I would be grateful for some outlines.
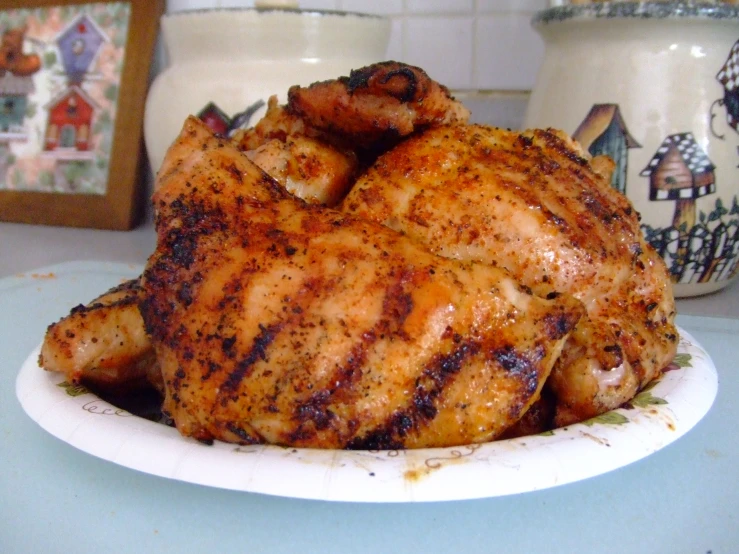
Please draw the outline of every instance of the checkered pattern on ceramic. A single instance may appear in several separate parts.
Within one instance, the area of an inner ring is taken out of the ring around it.
[[[651,174],[653,169],[657,167],[663,158],[672,147],[676,148],[690,171],[694,174],[706,173],[714,170],[715,166],[697,143],[691,132],[686,133],[680,133],[668,136],[657,150],[655,155],[640,175],[647,176]]]
[[[693,188],[677,189],[655,189],[650,192],[650,200],[658,200],[694,199],[717,192],[715,183],[711,183],[711,184]]]
[[[690,132],[681,134],[671,135],[672,140],[681,154],[683,159],[692,173],[696,174],[711,171],[715,168],[706,154],[699,146]]]
[[[719,72],[716,77],[719,82],[729,91],[739,88],[739,40],[733,46],[726,62]]]

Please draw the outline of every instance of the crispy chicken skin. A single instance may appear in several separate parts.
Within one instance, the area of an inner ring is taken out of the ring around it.
[[[469,117],[469,110],[451,96],[447,88],[434,81],[420,68],[392,61],[371,65],[351,72],[348,77],[313,84],[307,87],[293,86],[288,90],[288,110],[301,118],[311,127],[344,139],[350,144],[373,150],[384,149],[393,144],[400,138],[427,127],[453,123],[465,123]]]
[[[519,286],[506,272],[488,265],[436,257],[410,239],[386,227],[299,200],[289,194],[225,140],[213,136],[201,123],[191,117],[168,153],[160,171],[154,201],[158,242],[144,272],[141,311],[161,366],[166,390],[164,408],[183,435],[241,443],[265,442],[303,447],[375,449],[457,445],[492,440],[516,421],[536,399],[568,335],[583,312],[582,304],[565,294],[546,300]]]
[[[157,383],[154,354],[150,340],[146,334],[138,306],[142,291],[138,278],[117,286],[95,299],[91,303],[73,308],[70,314],[48,327],[40,353],[39,365],[47,370],[64,373],[69,381],[76,383],[82,382],[105,389],[113,388],[119,391],[148,385],[150,377]]]
[[[472,125],[432,129],[409,139],[378,159],[377,163],[361,177],[343,203],[342,211],[384,224],[426,244],[434,253],[456,259],[481,261],[509,269],[513,276],[538,294],[570,293],[584,303],[588,313],[578,324],[548,382],[556,397],[555,425],[560,426],[583,420],[614,408],[628,400],[674,358],[677,345],[674,301],[665,265],[641,236],[637,214],[625,197],[611,188],[603,177],[613,168],[604,160],[595,161],[598,171],[593,170],[578,144],[559,132],[537,130],[519,133]]]

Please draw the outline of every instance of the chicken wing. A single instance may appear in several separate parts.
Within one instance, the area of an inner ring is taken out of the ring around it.
[[[91,303],[73,308],[70,314],[48,327],[40,353],[39,365],[47,370],[64,373],[70,382],[78,383],[82,382],[101,389],[114,389],[119,392],[153,384],[157,386],[161,381],[157,369],[151,342],[146,334],[138,306],[142,291],[138,278],[117,286],[95,299]]]
[[[640,233],[638,216],[627,199],[609,186],[602,176],[611,168],[604,160],[597,161],[598,172],[592,169],[581,148],[565,135],[539,129],[520,133],[473,125],[431,129],[409,139],[384,155],[359,180],[341,206],[344,212],[379,222],[419,240],[437,254],[461,260],[476,260],[506,268],[519,281],[541,295],[571,294],[583,302],[587,310],[570,339],[549,381],[556,398],[555,426],[580,421],[616,407],[628,400],[674,357],[677,344],[674,301],[666,267]]]
[[[158,242],[144,272],[141,311],[161,366],[166,389],[164,408],[183,435],[241,443],[267,443],[320,448],[405,448],[455,445],[492,440],[519,418],[537,398],[569,334],[585,309],[567,294],[548,299],[537,297],[502,270],[486,265],[440,258],[394,230],[294,198],[225,140],[212,136],[206,127],[191,117],[169,151],[159,173],[154,201]]]
[[[288,108],[290,112],[300,117],[311,127],[344,139],[349,144],[372,150],[385,149],[396,143],[398,139],[423,128],[451,123],[464,123],[469,118],[470,112],[451,96],[447,88],[434,81],[420,68],[397,62],[387,61],[352,71],[348,77],[313,84],[307,87],[293,86],[288,90]]]

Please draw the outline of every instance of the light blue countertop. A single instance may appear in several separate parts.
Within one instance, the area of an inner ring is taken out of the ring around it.
[[[92,457],[49,435],[24,413],[15,396],[15,380],[22,362],[40,341],[47,325],[66,313],[73,306],[138,272],[141,266],[124,264],[71,264],[32,271],[7,268],[0,282],[0,324],[3,352],[0,362],[0,432],[4,443],[0,451],[0,553],[14,553],[267,552],[426,552],[666,553],[727,554],[739,552],[739,462],[736,423],[739,419],[739,340],[739,319],[681,315],[678,321],[711,355],[719,373],[719,392],[713,408],[696,427],[674,443],[640,461],[600,476],[547,490],[481,500],[415,504],[362,504],[299,500],[210,488],[148,475]],[[114,240],[129,240],[124,234]]]

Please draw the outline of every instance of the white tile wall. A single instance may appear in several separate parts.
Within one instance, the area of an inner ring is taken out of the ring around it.
[[[402,53],[400,57],[402,61],[424,68],[432,78],[452,88],[469,88],[473,69],[474,25],[475,21],[473,17],[465,16],[415,16],[404,21]]]
[[[401,15],[404,13],[404,4],[403,0],[339,0],[337,3],[337,8],[348,11],[371,13],[394,16]],[[306,7],[313,2],[304,2],[300,5]]]
[[[406,0],[405,4],[407,9],[408,14],[426,14],[433,13],[438,14],[449,13],[458,14],[462,13],[467,14],[474,12],[474,0]]]
[[[470,82],[473,89],[530,89],[544,53],[544,45],[540,37],[532,32],[529,15],[520,13],[478,15],[476,19],[475,40],[474,50],[475,55]]]
[[[434,78],[455,90],[529,90],[533,85],[543,54],[543,42],[530,25],[530,19],[535,12],[546,7],[548,0],[301,0],[300,7],[307,9],[334,9],[382,14],[392,18],[392,31],[387,58],[421,66]],[[170,12],[196,8],[219,7],[252,7],[255,0],[168,0],[167,5]]]

